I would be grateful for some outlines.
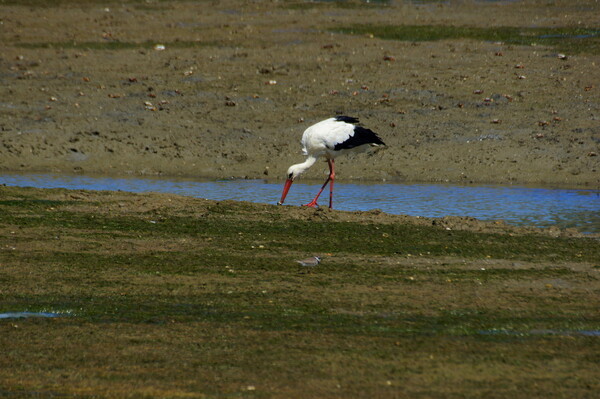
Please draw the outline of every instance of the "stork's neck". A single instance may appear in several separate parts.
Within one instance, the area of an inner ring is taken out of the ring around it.
[[[289,168],[289,173],[293,173],[294,177],[296,177],[304,172],[309,168],[316,162],[317,158],[311,155],[309,155],[305,161],[305,162],[293,165]]]

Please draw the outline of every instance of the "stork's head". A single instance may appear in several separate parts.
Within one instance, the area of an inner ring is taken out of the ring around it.
[[[293,182],[298,176],[306,170],[303,164],[297,164],[289,167],[287,174],[287,178],[284,187],[282,195],[278,205],[282,205]]]
[[[287,174],[287,178],[284,187],[282,195],[280,200],[277,205],[282,205],[293,182],[296,177],[300,174],[295,168],[298,165],[292,165],[288,170]]]
[[[298,164],[293,165],[289,167],[287,173],[286,177],[287,177],[281,199],[278,203],[279,205],[283,204],[286,196],[294,180],[311,166],[315,163],[317,158],[314,156],[309,156],[305,162]]]
[[[301,164],[297,164],[289,167],[286,177],[287,177],[287,180],[292,180],[292,181],[305,171],[307,169]]]

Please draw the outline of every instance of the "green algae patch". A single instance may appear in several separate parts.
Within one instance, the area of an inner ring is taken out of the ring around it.
[[[0,319],[0,345],[6,349],[0,361],[1,389],[15,395],[35,393],[121,397],[131,395],[161,397],[196,396],[272,396],[284,391],[301,392],[303,397],[423,395],[423,383],[430,387],[426,396],[482,395],[493,390],[521,398],[560,392],[562,397],[584,396],[596,390],[600,324],[597,267],[600,256],[596,237],[552,237],[545,231],[476,224],[477,232],[467,223],[448,229],[438,220],[402,217],[373,212],[344,212],[228,201],[217,202],[169,195],[29,189],[0,186],[0,314],[53,311],[69,317]],[[313,254],[324,258],[309,274],[294,261]],[[515,391],[498,378],[498,373],[512,376]],[[543,366],[550,361],[568,366],[549,369]],[[528,384],[533,369],[537,386]],[[569,379],[575,369],[579,380]]]
[[[585,53],[596,54],[600,53],[600,28],[572,27],[542,27],[538,28],[516,27],[478,27],[443,25],[375,25],[359,24],[334,28],[330,30],[339,33],[358,35],[370,35],[382,39],[416,42],[427,41],[468,39],[491,42],[500,42],[509,44],[533,46],[538,45],[555,47],[561,51],[572,53]]]

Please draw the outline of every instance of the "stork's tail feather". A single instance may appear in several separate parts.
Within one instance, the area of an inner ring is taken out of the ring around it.
[[[381,138],[374,132],[370,129],[359,126],[354,126],[354,134],[347,140],[334,146],[334,150],[338,151],[344,149],[349,149],[361,146],[366,144],[375,145],[385,145]]]

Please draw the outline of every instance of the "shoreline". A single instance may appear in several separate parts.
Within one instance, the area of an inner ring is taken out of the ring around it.
[[[277,184],[285,182],[285,176],[277,177],[272,177],[261,175],[254,176],[198,175],[191,173],[145,173],[141,171],[96,171],[92,170],[76,171],[49,170],[41,169],[0,169],[0,175],[43,175],[74,176],[100,178],[111,178],[115,179],[126,178],[149,179],[180,180],[188,180],[202,182],[248,180],[257,180]],[[552,189],[585,190],[595,191],[600,190],[600,183],[587,182],[580,184],[565,182],[527,182],[511,181],[507,182],[487,181],[476,182],[470,181],[447,181],[425,180],[398,180],[381,178],[351,177],[336,177],[336,183],[353,184],[374,184],[423,185],[441,185],[473,187],[478,186],[529,188]],[[326,175],[322,178],[314,176],[302,176],[297,181],[313,184],[321,184]]]

